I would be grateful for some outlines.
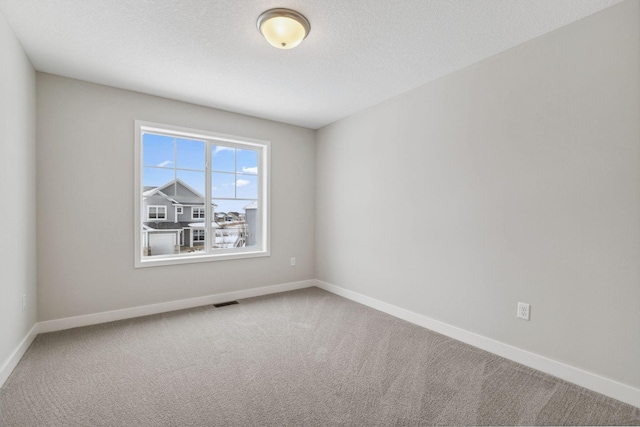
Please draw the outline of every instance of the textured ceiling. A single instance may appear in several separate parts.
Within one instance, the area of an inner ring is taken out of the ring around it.
[[[0,9],[18,37],[37,70],[74,78],[312,128],[318,128],[615,4],[621,0],[413,0],[391,1],[365,0],[182,0],[178,1],[146,0],[0,0]],[[292,8],[304,14],[311,22],[311,33],[299,47],[286,51],[272,48],[255,29],[256,19],[263,11],[275,7]]]

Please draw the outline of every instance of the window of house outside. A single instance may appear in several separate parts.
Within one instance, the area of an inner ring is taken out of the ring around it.
[[[149,220],[154,219],[158,220],[162,220],[166,219],[166,206],[148,206],[147,209],[147,217]]]
[[[135,266],[140,267],[252,257],[269,255],[269,169],[269,142],[247,138],[153,123],[136,121],[136,151]]]
[[[193,241],[196,242],[204,242],[205,240],[205,234],[204,230],[198,229],[194,229],[193,231],[192,229],[193,237]]]
[[[205,217],[205,211],[204,207],[192,207],[192,219],[204,219]]]

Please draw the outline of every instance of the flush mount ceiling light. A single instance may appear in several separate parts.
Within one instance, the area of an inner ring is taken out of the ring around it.
[[[295,47],[299,44],[306,38],[310,31],[310,23],[304,16],[297,12],[289,9],[279,8],[268,10],[261,14],[257,21],[257,28],[271,45],[280,49],[290,49]]]

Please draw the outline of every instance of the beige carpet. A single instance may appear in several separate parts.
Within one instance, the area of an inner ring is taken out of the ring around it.
[[[221,308],[205,307],[39,335],[0,392],[0,426],[277,426],[298,425],[321,426],[350,425],[366,426],[459,425],[640,425],[640,410],[336,296],[315,288],[244,300],[240,304]]]

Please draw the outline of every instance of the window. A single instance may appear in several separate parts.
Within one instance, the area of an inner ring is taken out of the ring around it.
[[[192,210],[192,219],[204,219],[205,217],[205,208],[203,207],[193,207]]]
[[[147,218],[150,220],[165,220],[166,218],[166,206],[148,206],[147,213]]]
[[[193,241],[196,242],[204,242],[205,240],[205,232],[204,230],[194,229],[193,231],[192,229],[193,235]]]
[[[136,202],[136,236],[136,267],[252,257],[269,255],[269,169],[269,142],[165,125],[136,121],[136,168],[135,172]],[[158,223],[159,220],[167,220],[167,206],[175,205],[175,217],[169,222]],[[191,210],[191,217],[184,211],[183,206]],[[173,241],[181,243],[170,246]]]

